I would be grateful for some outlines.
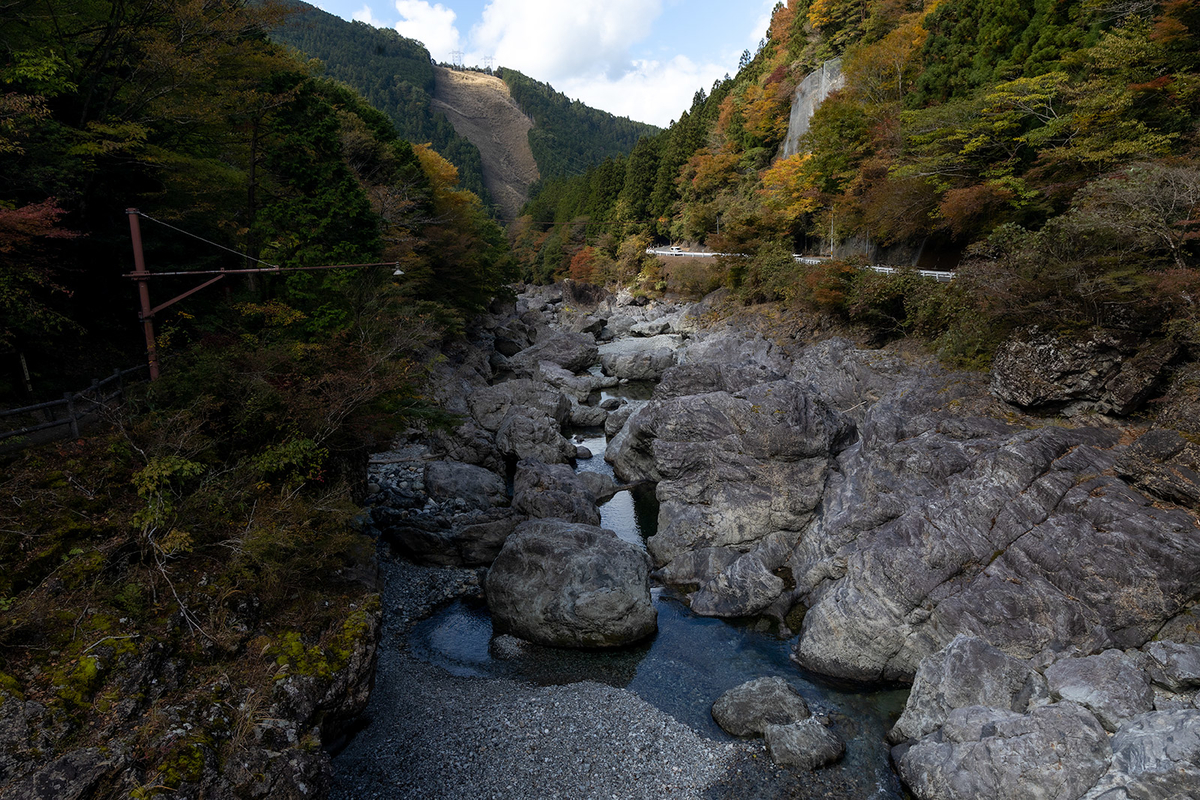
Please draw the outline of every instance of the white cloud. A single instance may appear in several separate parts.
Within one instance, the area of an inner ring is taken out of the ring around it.
[[[394,27],[403,36],[422,42],[435,60],[448,62],[452,60],[452,53],[460,49],[461,38],[455,23],[457,16],[454,11],[438,3],[432,5],[424,0],[396,0],[395,6],[402,18]]]
[[[707,92],[728,70],[723,66],[710,63],[698,64],[683,56],[677,56],[668,62],[652,61],[634,61],[631,70],[615,80],[607,79],[602,76],[568,78],[555,85],[556,89],[593,107],[603,109],[616,115],[665,127],[685,110],[691,107],[695,93],[702,88]]]
[[[377,27],[383,27],[384,23],[374,17],[373,10],[365,4],[361,9],[353,13],[352,19],[358,21]]]
[[[648,37],[654,22],[662,12],[662,0],[491,0],[483,10],[481,22],[470,32],[475,58],[493,56],[495,64],[513,68],[556,86],[575,76],[584,75],[605,76],[614,81],[637,69],[630,55],[630,46]]]
[[[769,29],[774,7],[778,0],[762,0],[760,15],[752,28],[747,35],[748,48],[754,54],[758,45],[766,36]]]

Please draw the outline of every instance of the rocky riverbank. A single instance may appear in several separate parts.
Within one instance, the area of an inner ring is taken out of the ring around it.
[[[401,557],[447,568],[494,568],[458,583],[460,590],[504,602],[501,627],[532,641],[595,646],[635,641],[654,629],[638,605],[648,599],[647,577],[620,541],[597,528],[596,503],[616,489],[606,478],[577,476],[564,465],[585,454],[564,435],[571,424],[602,427],[612,436],[607,455],[622,482],[654,482],[660,506],[658,533],[647,542],[654,578],[686,594],[694,613],[733,618],[759,616],[799,635],[794,660],[814,672],[854,681],[917,681],[908,709],[892,735],[901,776],[919,798],[1019,796],[1034,787],[1061,798],[1174,797],[1200,793],[1199,746],[1186,732],[1200,725],[1193,661],[1200,659],[1194,606],[1200,587],[1200,539],[1193,510],[1173,503],[1187,494],[1145,496],[1131,485],[1186,486],[1186,448],[1111,417],[1091,416],[1048,425],[995,398],[982,375],[945,371],[923,357],[860,349],[837,338],[813,344],[718,321],[711,300],[698,306],[645,305],[568,286],[533,290],[486,319],[450,353],[437,382],[443,404],[465,423],[421,438],[421,447],[376,466],[373,524],[388,548]],[[584,684],[549,689],[444,676],[404,654],[404,620],[396,623],[374,705],[377,723],[342,756],[341,796],[513,796],[510,782],[541,798],[549,788],[578,796],[723,796],[741,763],[755,763],[761,744],[707,741],[621,691]],[[623,380],[659,380],[645,404],[597,403],[599,389]],[[772,778],[798,796],[823,796],[820,778],[791,769]],[[554,552],[574,584],[520,565]],[[1146,690],[1115,712],[1104,688],[1131,682]],[[513,738],[504,735],[536,708],[555,722]],[[668,749],[651,756],[636,732],[649,730]],[[394,717],[381,702],[411,703],[413,712]],[[954,669],[962,652],[976,653],[971,672]],[[619,575],[596,565],[615,561],[631,565]],[[459,762],[435,754],[440,737]],[[1012,689],[973,691],[970,680]],[[513,474],[511,502],[501,475]],[[614,621],[639,621],[614,633]]]

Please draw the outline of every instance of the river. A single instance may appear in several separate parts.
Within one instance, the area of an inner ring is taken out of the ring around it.
[[[789,657],[796,638],[781,635],[765,620],[730,621],[694,615],[671,588],[655,585],[651,594],[658,613],[658,633],[649,640],[623,650],[596,652],[524,647],[509,655],[495,645],[490,617],[483,602],[457,600],[414,628],[409,640],[410,653],[459,677],[514,679],[547,686],[589,680],[628,690],[703,735],[717,740],[731,738],[713,722],[711,704],[726,690],[758,677],[781,676],[797,689],[815,713],[829,718],[832,728],[848,745],[843,760],[825,769],[836,776],[837,785],[854,787],[853,800],[889,800],[906,796],[892,768],[884,737],[903,709],[908,690],[838,686],[802,671]],[[600,507],[602,525],[641,547],[657,528],[658,505],[650,486],[619,492]],[[594,458],[578,462],[578,469],[613,473],[603,458],[607,439],[601,430],[578,430],[575,439],[594,453]],[[600,399],[614,397],[634,403],[645,402],[652,386],[632,384],[604,392]]]

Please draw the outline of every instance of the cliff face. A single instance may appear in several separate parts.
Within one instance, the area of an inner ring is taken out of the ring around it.
[[[535,124],[517,106],[504,82],[496,77],[476,72],[457,71],[435,67],[434,109],[444,113],[459,135],[467,139],[479,149],[482,158],[484,183],[505,218],[514,219],[528,198],[530,188],[540,177],[527,136]]]
[[[841,58],[824,62],[821,68],[809,74],[797,88],[793,99],[787,135],[781,146],[780,157],[786,158],[799,153],[799,141],[809,128],[809,122],[818,106],[832,93],[842,88],[846,82],[842,69]]]

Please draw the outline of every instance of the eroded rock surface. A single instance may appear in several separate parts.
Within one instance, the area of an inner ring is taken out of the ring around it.
[[[1137,797],[1171,800],[1200,794],[1200,710],[1195,705],[1197,683],[1178,680],[1181,673],[1190,674],[1200,647],[1155,641],[1140,650],[1111,650],[1093,656],[1047,651],[1024,661],[1002,655],[981,641],[959,636],[948,648],[923,660],[905,711],[889,738],[902,743],[894,752],[903,779],[920,800],[980,797],[1055,797],[1091,800],[1130,800]],[[1025,687],[1041,685],[1045,690],[1014,691],[1023,682]]]

